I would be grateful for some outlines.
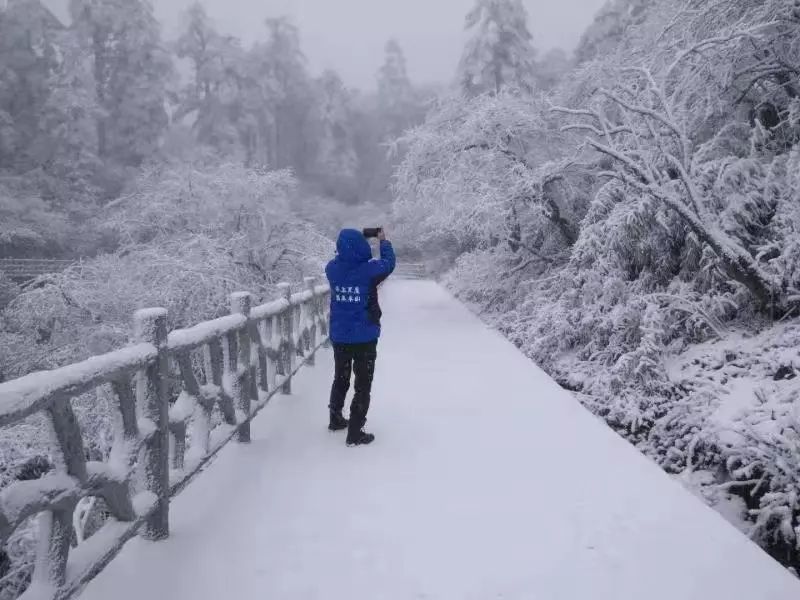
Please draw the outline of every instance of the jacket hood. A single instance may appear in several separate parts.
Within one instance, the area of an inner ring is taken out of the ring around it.
[[[359,263],[368,262],[372,257],[372,251],[368,242],[361,231],[353,229],[345,229],[340,232],[337,242],[337,258],[342,261],[348,263]]]

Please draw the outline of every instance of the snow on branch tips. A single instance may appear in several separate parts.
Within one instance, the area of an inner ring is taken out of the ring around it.
[[[573,109],[555,106],[551,111],[573,119],[561,130],[589,132],[586,143],[589,148],[612,159],[614,166],[611,172],[627,189],[627,194],[642,194],[670,209],[699,240],[714,251],[722,267],[730,278],[746,286],[762,308],[785,307],[786,302],[774,277],[766,272],[744,245],[725,231],[709,208],[709,199],[705,197],[693,146],[682,120],[679,108],[674,105],[647,69],[634,69],[634,79],[614,90],[599,90],[591,109]]]

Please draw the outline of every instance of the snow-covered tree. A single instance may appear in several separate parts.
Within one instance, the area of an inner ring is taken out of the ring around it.
[[[407,72],[406,61],[402,48],[397,40],[391,39],[386,43],[384,63],[378,74],[378,107],[385,129],[387,137],[393,138],[401,134],[415,118],[418,107],[416,96]]]
[[[232,154],[238,142],[238,134],[235,121],[240,82],[242,78],[243,56],[239,42],[236,38],[220,35],[201,4],[197,1],[186,11],[182,32],[175,44],[177,57],[190,60],[192,71],[191,79],[181,92],[179,104],[174,119],[179,120],[190,115],[193,119],[192,127],[200,144],[207,145],[224,154]]]
[[[42,368],[50,368],[124,345],[128,339],[131,315],[138,307],[167,306],[175,325],[186,325],[225,313],[230,292],[246,288],[266,300],[274,297],[278,281],[299,279],[303,275],[320,270],[333,245],[310,224],[293,216],[290,201],[297,183],[289,172],[257,172],[232,163],[196,166],[178,165],[149,168],[127,187],[125,196],[105,206],[99,216],[99,225],[114,232],[119,241],[118,251],[86,260],[78,267],[65,271],[14,299],[3,315],[6,331],[22,336],[18,350],[3,355],[0,369],[11,375],[30,371],[33,360]],[[44,332],[45,341],[34,342],[37,332]]]
[[[459,97],[446,100],[429,117],[425,124],[408,132],[401,141],[409,149],[397,172],[397,215],[406,222],[413,223],[417,244],[430,244],[435,241],[458,252],[504,244],[514,252],[522,251],[538,261],[553,260],[560,251],[574,242],[582,208],[578,195],[558,184],[570,164],[550,159],[557,156],[558,139],[549,132],[542,111],[533,111],[529,100],[509,91],[465,100]]]
[[[633,197],[638,196],[645,202],[660,203],[674,212],[701,244],[713,250],[730,276],[749,289],[763,306],[770,306],[781,294],[776,281],[760,267],[755,259],[738,240],[727,235],[721,230],[706,195],[702,192],[697,179],[697,169],[692,146],[685,128],[671,117],[671,108],[660,89],[653,82],[642,85],[646,96],[657,98],[656,103],[629,101],[622,96],[637,98],[631,87],[621,92],[604,92],[618,106],[625,117],[619,122],[608,121],[601,112],[588,111],[591,122],[572,126],[587,129],[596,129],[600,139],[589,138],[589,146],[613,159],[618,168],[606,176],[619,179],[625,187],[623,194]],[[647,135],[651,138],[646,147],[636,141]],[[568,114],[576,114],[566,109],[562,110]]]
[[[352,110],[350,102],[350,95],[337,73],[327,69],[316,82],[316,93],[319,103],[318,114],[320,131],[318,141],[319,149],[318,162],[320,171],[328,176],[332,176],[349,178],[354,176],[357,168],[357,157],[355,153],[352,136]]]
[[[51,78],[58,65],[58,36],[63,27],[44,7],[39,0],[18,0],[8,4],[5,10],[0,10],[0,166],[22,172],[35,168],[39,162],[31,142],[37,138],[42,111],[50,93],[49,86]]]
[[[531,92],[534,86],[536,67],[532,37],[527,24],[528,14],[521,0],[476,0],[476,5],[466,16],[466,29],[473,32],[466,45],[461,58],[458,77],[462,89],[468,96],[486,92],[499,93],[503,88],[512,87]]]
[[[287,17],[266,20],[267,38],[252,49],[248,60],[245,109],[250,116],[249,123],[242,123],[248,130],[242,131],[251,163],[268,165],[272,168],[292,167],[302,174],[316,158],[307,146],[305,134],[313,104],[310,91],[311,82],[307,72],[305,57],[301,47],[299,30]]]
[[[41,167],[40,186],[43,196],[57,206],[83,216],[91,214],[102,191],[96,182],[103,169],[102,162],[97,155],[97,134],[96,123],[102,117],[101,110],[96,100],[91,68],[86,51],[69,32],[63,32],[59,37],[59,57],[58,64],[48,81],[49,94],[42,107],[37,134],[33,141],[37,162]]]
[[[160,26],[155,17],[150,3],[145,0],[71,0],[70,8],[76,32],[91,55],[97,101],[103,112],[97,123],[98,155],[124,165],[137,166],[156,153],[168,122],[165,104],[167,79],[171,71],[170,57],[161,44]]]
[[[647,0],[609,0],[601,9],[583,35],[575,52],[575,57],[578,62],[583,62],[611,54],[616,54],[625,40],[626,35],[632,27],[646,18]],[[666,1],[677,8],[671,0]]]

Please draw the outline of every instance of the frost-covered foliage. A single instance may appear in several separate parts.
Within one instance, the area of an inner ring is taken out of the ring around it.
[[[218,150],[227,155],[234,155],[237,150],[241,128],[236,117],[238,113],[236,108],[240,100],[237,82],[243,75],[241,67],[244,52],[235,39],[218,32],[202,4],[194,3],[186,10],[182,31],[174,44],[176,56],[189,62],[192,70],[190,80],[179,93],[176,112],[173,119],[180,120],[188,116],[194,117],[192,127],[198,143]]]
[[[466,30],[473,32],[463,52],[459,68],[459,80],[463,91],[469,95],[491,91],[497,93],[508,87],[530,90],[534,87],[535,71],[535,56],[527,20],[527,12],[521,0],[476,0],[476,4],[466,17]]]
[[[554,84],[546,97],[493,91],[485,96],[443,98],[424,124],[405,135],[408,153],[398,172],[396,213],[404,236],[427,250],[429,263],[446,272],[445,282],[612,427],[685,483],[703,486],[702,496],[727,508],[730,493],[744,498],[751,534],[782,562],[799,567],[798,540],[797,401],[797,351],[787,351],[794,326],[775,325],[797,319],[800,174],[800,7],[795,0],[671,1],[613,0],[601,12],[580,43],[574,67]],[[744,352],[730,332],[735,330],[756,334]],[[742,411],[731,411],[727,401],[735,396]],[[721,354],[696,356],[712,347]]]
[[[560,185],[562,173],[570,169],[570,164],[546,162],[548,150],[560,143],[548,129],[541,113],[531,109],[535,104],[527,97],[510,92],[498,94],[485,94],[472,99],[453,98],[443,100],[431,114],[426,124],[407,133],[402,141],[408,146],[407,154],[396,175],[396,215],[401,224],[414,224],[406,231],[418,244],[448,252],[461,252],[507,244],[513,253],[540,261],[552,261],[574,237],[582,208],[575,203],[577,190]]]
[[[73,22],[73,31],[79,47],[84,48],[93,67],[94,97],[100,110],[97,117],[97,153],[100,158],[111,158],[125,166],[138,166],[155,154],[168,123],[168,116],[165,106],[168,78],[171,73],[171,59],[161,42],[160,26],[155,17],[151,3],[144,0],[70,0],[70,11]]]
[[[11,302],[4,312],[5,330],[24,336],[20,352],[4,357],[6,376],[22,374],[35,368],[46,368],[108,350],[127,342],[134,310],[158,305],[168,309],[172,326],[182,326],[226,313],[231,291],[248,290],[265,300],[276,294],[274,285],[281,281],[298,281],[303,274],[318,273],[332,251],[332,243],[311,225],[292,216],[289,205],[295,182],[288,172],[257,173],[236,165],[198,168],[180,165],[162,167],[144,173],[120,199],[107,206],[102,216],[102,225],[111,229],[122,244],[116,252],[82,262],[64,272],[35,284]]]

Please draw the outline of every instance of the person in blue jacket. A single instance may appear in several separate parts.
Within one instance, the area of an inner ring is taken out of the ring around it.
[[[384,231],[379,229],[380,258],[373,260],[370,245],[363,233],[353,229],[344,229],[339,233],[336,257],[326,266],[326,273],[331,289],[330,336],[334,351],[335,373],[329,402],[330,416],[329,428],[332,432],[348,428],[347,445],[352,446],[369,444],[375,440],[374,435],[364,432],[377,353],[377,344],[381,329],[380,325],[381,311],[378,302],[377,286],[392,273],[395,267],[395,256],[392,245],[387,239]],[[353,370],[355,374],[354,396],[350,408],[350,422],[342,415]]]

